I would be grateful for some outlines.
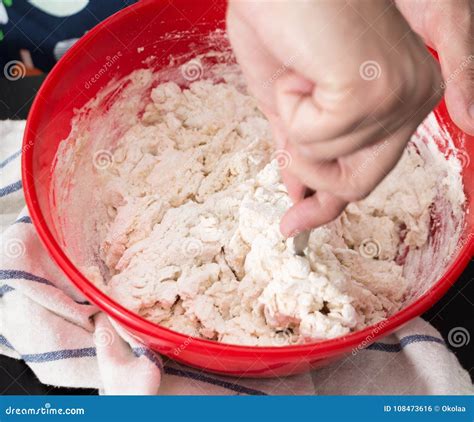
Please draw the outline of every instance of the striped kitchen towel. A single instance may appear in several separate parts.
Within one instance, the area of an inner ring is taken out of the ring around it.
[[[417,319],[390,336],[331,365],[306,374],[291,377],[267,379],[251,379],[222,377],[186,367],[164,359],[131,338],[94,305],[89,303],[72,285],[49,258],[42,246],[24,206],[20,173],[21,138],[25,122],[0,121],[0,221],[2,245],[0,271],[0,353],[26,362],[42,383],[56,386],[97,388],[103,394],[203,394],[207,395],[230,394],[258,395],[363,394],[472,394],[473,388],[469,376],[446,346],[439,333],[425,321]]]

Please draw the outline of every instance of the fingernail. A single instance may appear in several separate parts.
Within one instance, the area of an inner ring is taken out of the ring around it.
[[[290,229],[284,226],[280,226],[280,231],[284,238],[287,239],[294,236],[296,231],[296,230],[290,228]]]
[[[291,231],[287,237],[287,238],[291,238],[296,236],[301,233],[301,230],[297,229],[295,229]]]

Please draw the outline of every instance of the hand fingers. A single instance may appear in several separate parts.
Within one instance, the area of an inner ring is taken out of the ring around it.
[[[464,22],[456,22],[455,26],[449,23],[450,30],[436,42],[435,46],[439,55],[446,90],[445,97],[448,109],[453,120],[461,129],[470,134],[474,134],[474,23],[473,16],[474,10],[463,16]]]
[[[291,207],[282,218],[280,226],[280,230],[285,237],[289,237],[293,236],[299,232],[326,224],[335,219],[343,211],[348,202],[326,192],[317,192],[311,196],[302,200]]]
[[[277,150],[284,150],[287,141],[284,126],[280,120],[274,102],[274,81],[287,69],[272,56],[261,42],[254,30],[234,11],[234,3],[231,2],[228,10],[227,21],[227,28],[234,52],[240,64],[247,81],[249,89],[257,99],[260,107],[265,113],[270,122]],[[282,178],[290,196],[294,202],[299,201],[303,195],[304,187],[295,176],[282,169]]]
[[[320,86],[313,86],[303,81],[294,71],[286,73],[279,78],[275,87],[275,98],[279,114],[288,131],[288,135],[292,142],[305,143],[312,143],[334,138],[346,133],[361,124],[362,117],[367,115],[366,108],[366,102],[362,103],[358,101],[356,96],[351,94],[349,90],[345,91],[324,89]]]
[[[304,186],[298,178],[285,169],[280,169],[282,180],[286,187],[289,195],[293,203],[297,203],[303,199],[306,187]]]
[[[304,185],[300,182],[298,178],[291,174],[286,168],[289,163],[287,159],[292,157],[288,157],[289,153],[286,149],[287,144],[287,140],[284,127],[277,115],[269,113],[267,117],[270,123],[273,136],[276,147],[276,151],[274,153],[274,158],[278,159],[277,154],[282,153],[282,166],[280,166],[280,172],[282,180],[286,187],[290,197],[294,203],[300,201],[303,197],[305,189]]]
[[[469,0],[446,1],[442,2],[402,0],[395,1],[399,9],[408,21],[413,29],[423,37],[424,41],[438,52],[444,81],[440,86],[446,88],[445,96],[448,109],[452,118],[459,127],[466,132],[474,135],[474,3]]]
[[[373,122],[370,125],[356,128],[351,132],[337,138],[324,141],[308,143],[296,143],[295,147],[310,160],[328,161],[348,155],[362,148],[375,143],[386,137],[395,122],[384,122],[387,127],[372,116],[368,116],[365,120]]]
[[[263,44],[253,28],[244,20],[240,16],[235,10],[235,2],[230,2],[227,13],[227,32],[236,57],[246,79],[249,90],[256,98],[260,104],[262,109],[267,113],[276,114],[276,109],[274,101],[273,87],[274,79],[278,76],[281,64],[277,61]]]
[[[329,161],[341,157],[347,156],[359,150],[376,144],[391,134],[396,132],[402,127],[408,125],[415,130],[417,127],[434,107],[440,98],[439,93],[435,92],[430,97],[426,98],[424,103],[419,105],[417,109],[412,110],[409,114],[406,113],[396,114],[379,119],[371,115],[367,116],[362,124],[351,132],[330,140],[305,144],[295,143],[295,148],[309,160]]]
[[[389,136],[382,141],[378,143],[362,149],[346,157],[337,160],[317,162],[319,163],[310,162],[304,157],[292,145],[288,148],[291,158],[288,170],[305,185],[318,192],[323,191],[328,192],[346,201],[355,201],[365,198],[375,187],[391,170],[395,166],[418,123],[411,121],[406,124],[393,135]]]
[[[315,191],[321,190],[326,191],[331,191],[339,181],[343,178],[342,173],[342,169],[339,161],[335,160],[322,161],[316,162],[307,160],[305,156],[301,154],[297,148],[291,144],[286,147],[290,158],[287,160],[289,163],[287,170],[290,173],[300,181],[303,185],[308,187]]]

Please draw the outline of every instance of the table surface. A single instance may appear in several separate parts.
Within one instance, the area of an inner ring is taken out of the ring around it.
[[[435,306],[422,316],[439,330],[445,340],[450,330],[456,327],[465,327],[471,335],[471,341],[463,347],[455,348],[448,344],[448,346],[457,357],[465,369],[469,371],[472,380],[474,377],[474,262],[471,262],[457,282]],[[91,389],[77,389],[59,388],[41,384],[30,369],[22,362],[0,355],[0,394],[49,394],[53,395],[62,394],[97,394],[97,390]],[[31,104],[44,78],[43,76],[25,78],[21,80],[12,82],[4,79],[0,79],[0,120],[7,119],[26,119]]]

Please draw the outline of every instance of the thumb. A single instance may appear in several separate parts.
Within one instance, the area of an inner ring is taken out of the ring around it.
[[[445,98],[448,109],[452,119],[462,130],[470,134],[474,134],[474,41],[473,43],[474,31],[471,24],[466,30],[461,26],[452,25],[451,32],[448,36],[443,37],[443,41],[436,46],[439,56],[444,81],[443,83],[445,90]]]
[[[265,113],[270,123],[275,144],[275,150],[271,157],[277,160],[282,180],[287,189],[289,195],[292,201],[296,203],[302,199],[304,195],[305,187],[299,180],[298,178],[294,176],[288,171],[287,167],[291,164],[292,156],[287,147],[287,138],[284,126],[278,115],[268,110],[264,110]]]

